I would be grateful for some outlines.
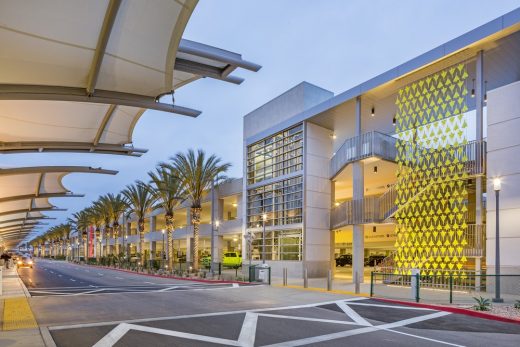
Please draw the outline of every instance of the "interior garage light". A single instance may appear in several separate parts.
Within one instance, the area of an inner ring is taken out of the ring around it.
[[[372,107],[371,112],[371,116],[374,117],[375,115],[375,107]]]

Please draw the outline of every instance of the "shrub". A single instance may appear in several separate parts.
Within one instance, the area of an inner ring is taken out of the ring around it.
[[[519,309],[520,309],[520,300],[517,300],[514,305],[514,308]]]
[[[475,299],[476,303],[473,307],[475,310],[480,311],[489,311],[491,307],[491,303],[489,299],[484,298],[480,296],[479,298],[475,297],[474,296],[474,301]]]

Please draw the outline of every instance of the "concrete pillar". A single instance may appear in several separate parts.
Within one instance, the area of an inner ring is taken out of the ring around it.
[[[475,287],[476,291],[480,291],[481,283],[481,277],[479,276],[481,273],[482,266],[481,257],[476,257],[475,260],[475,274],[477,275],[475,278]]]
[[[150,228],[149,232],[159,231],[161,230],[156,230],[156,216],[151,216],[150,219]]]
[[[479,51],[477,54],[476,69],[475,97],[476,113],[476,140],[480,142],[483,138],[483,116],[484,94],[485,94],[484,87],[483,64],[484,66],[483,57],[483,51]],[[482,225],[483,207],[482,199],[483,185],[483,179],[481,175],[476,178],[476,200],[475,204],[476,214],[476,225]]]
[[[335,241],[336,231],[334,230],[330,230],[330,246],[329,250],[330,256],[330,270],[332,271],[332,275],[334,278],[336,270],[335,253]],[[335,193],[335,182],[331,180],[331,200],[330,205],[332,210],[335,206],[335,202],[336,200]]]
[[[353,256],[352,254],[353,262],[352,270],[354,282],[358,281],[363,284],[364,278],[364,225],[354,225],[353,228]],[[364,197],[364,166],[361,160],[353,163],[352,169],[353,171],[353,200],[362,200]],[[361,97],[357,97],[356,102],[356,119],[355,126],[356,136],[360,136],[362,131],[361,122]],[[356,146],[360,148],[360,143]],[[354,278],[357,273],[358,278]],[[356,149],[361,151],[361,148]]]

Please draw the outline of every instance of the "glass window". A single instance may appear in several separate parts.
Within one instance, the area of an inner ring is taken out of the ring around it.
[[[266,232],[265,245],[265,256],[267,261],[280,260],[289,260],[302,261],[302,229],[292,229],[290,230],[277,230]],[[251,256],[253,260],[262,260],[262,240],[262,232],[256,232],[254,241],[252,243]]]
[[[303,150],[303,125],[300,124],[285,131],[278,133],[260,141],[248,147],[247,162],[247,174],[248,184],[253,184],[265,180],[303,170],[302,160]]]
[[[262,214],[267,213],[266,226],[271,226],[293,224],[302,223],[303,176],[297,177],[281,181],[258,188],[249,190],[247,198],[248,202],[247,207],[247,228],[253,228],[260,227],[262,222]]]

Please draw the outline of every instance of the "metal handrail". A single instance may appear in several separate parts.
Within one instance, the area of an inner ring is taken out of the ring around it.
[[[397,152],[396,145],[398,139],[388,135],[375,131],[371,131],[358,136],[346,139],[345,141],[335,153],[331,159],[330,164],[330,168],[331,178],[335,177],[344,167],[350,163],[374,156],[387,160],[395,161]]]

